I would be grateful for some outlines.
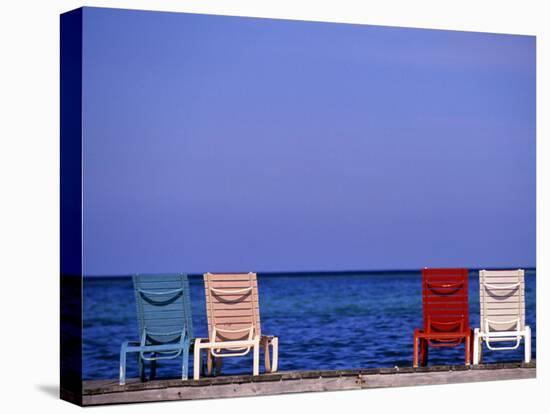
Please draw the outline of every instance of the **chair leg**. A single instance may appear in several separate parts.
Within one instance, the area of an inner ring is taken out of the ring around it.
[[[156,377],[157,365],[157,361],[153,359],[151,362],[150,375],[150,380],[154,380]],[[156,357],[156,353],[154,353],[153,352],[152,357]]]
[[[255,344],[253,348],[253,375],[259,375],[259,347],[260,349],[259,342]]]
[[[211,376],[212,374],[213,357],[212,357],[210,349],[207,349],[207,376]]]
[[[473,365],[477,365],[479,364],[480,342],[479,332],[479,328],[475,328],[474,330],[473,349]]]
[[[467,335],[465,339],[465,365],[468,366],[471,364],[471,335]]]
[[[483,341],[480,337],[479,346],[479,363],[482,364],[483,362]]]
[[[187,344],[184,348],[182,352],[182,380],[187,380],[188,378],[188,370],[189,350],[189,345]]]
[[[529,326],[526,326],[525,329],[526,332],[524,340],[524,359],[527,364],[531,361],[531,331]]]
[[[420,365],[423,366],[427,366],[428,364],[429,347],[429,343],[427,339],[421,339],[420,342]]]
[[[138,352],[137,355],[139,375],[140,381],[143,382],[145,381],[145,371],[144,362],[142,358],[141,357],[141,353]]]
[[[274,337],[271,342],[272,348],[272,359],[271,372],[277,372],[278,368],[278,338]]]
[[[119,379],[119,384],[121,385],[125,385],[126,371],[126,358],[127,354],[126,350],[128,344],[124,343],[121,345],[120,358]]]
[[[418,367],[418,338],[416,334],[416,332],[413,336],[413,367],[416,368]]]
[[[269,352],[269,342],[268,340],[264,340],[263,348],[264,352],[264,362],[265,372],[269,373],[270,371],[271,373],[271,364]]]
[[[200,378],[201,366],[201,349],[199,344],[201,340],[197,340],[195,343],[194,350],[194,374],[193,376],[194,380],[198,380]]]
[[[221,373],[223,363],[223,359],[219,357],[218,358],[214,358],[215,371],[215,375],[217,376],[222,374]]]

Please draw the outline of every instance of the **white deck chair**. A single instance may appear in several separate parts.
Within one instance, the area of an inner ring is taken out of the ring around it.
[[[256,273],[226,274],[219,274],[205,273],[204,279],[209,338],[196,338],[194,349],[194,379],[199,379],[201,368],[201,350],[207,351],[207,371],[210,376],[212,369],[212,363],[216,362],[216,373],[220,373],[222,358],[244,356],[253,350],[253,375],[259,375],[259,362],[260,346],[264,351],[266,372],[276,372],[278,363],[278,337],[262,335],[260,320],[257,278]],[[272,348],[273,360],[270,359],[269,347]]]
[[[480,270],[479,274],[480,296],[480,327],[474,329],[473,365],[479,364],[481,360],[483,343],[491,350],[512,350],[519,348],[522,337],[524,341],[524,360],[528,363],[531,358],[531,334],[530,327],[525,325],[525,296],[524,269],[495,271]]]

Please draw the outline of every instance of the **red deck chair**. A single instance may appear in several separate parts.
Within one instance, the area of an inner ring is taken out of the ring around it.
[[[469,323],[468,298],[468,269],[433,269],[423,268],[422,273],[422,293],[424,328],[414,330],[414,348],[413,366],[418,368],[418,355],[420,349],[420,365],[426,366],[428,358],[428,347],[440,347],[457,346],[464,343],[465,347],[465,364],[469,366],[471,358],[471,342],[472,335]]]

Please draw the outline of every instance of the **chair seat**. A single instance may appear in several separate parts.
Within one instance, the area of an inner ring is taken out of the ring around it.
[[[483,338],[497,339],[501,338],[501,340],[506,340],[510,338],[509,340],[514,340],[519,336],[523,336],[527,335],[525,330],[520,331],[514,330],[512,331],[507,331],[485,332],[479,332],[479,336]]]
[[[232,348],[250,346],[254,346],[258,339],[247,340],[231,341],[217,341],[212,342],[207,338],[197,338],[195,341],[195,346],[199,346],[202,348]],[[275,336],[266,335],[262,335],[259,339],[259,343],[268,343],[272,342]]]
[[[240,348],[254,346],[260,339],[245,340],[233,341],[220,341],[216,342],[216,341],[212,342],[207,338],[197,338],[195,341],[195,346],[199,346],[201,348],[210,348],[208,349],[215,348],[213,349],[220,348],[228,349],[231,348]]]
[[[129,345],[125,348],[127,352],[154,352],[173,351],[180,350],[184,347],[179,343],[175,343],[173,344],[151,345],[140,346],[142,345]]]

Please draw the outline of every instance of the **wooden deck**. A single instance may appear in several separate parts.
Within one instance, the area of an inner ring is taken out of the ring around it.
[[[82,405],[91,405],[176,400],[187,400],[309,392],[364,389],[375,388],[460,383],[483,381],[536,378],[536,364],[533,362],[528,364],[518,363],[487,364],[473,367],[462,366],[438,366],[414,368],[410,367],[349,370],[280,372],[272,374],[263,374],[255,377],[248,375],[222,376],[183,381],[175,379],[141,382],[136,379],[128,380],[126,385],[120,386],[116,380],[96,380],[84,382]]]

